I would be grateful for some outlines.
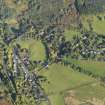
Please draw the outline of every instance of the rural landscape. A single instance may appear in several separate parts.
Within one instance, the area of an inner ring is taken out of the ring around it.
[[[105,105],[105,0],[0,0],[0,105]]]

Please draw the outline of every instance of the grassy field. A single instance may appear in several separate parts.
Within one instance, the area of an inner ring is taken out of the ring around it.
[[[30,39],[31,40],[26,41],[28,40],[22,40],[24,41],[20,40],[17,42],[17,43],[21,45],[22,48],[26,48],[29,49],[30,53],[30,56],[31,60],[44,60],[45,58],[45,50],[43,44],[42,45],[41,41],[34,40]]]
[[[78,98],[78,99],[82,100],[86,99],[90,99],[94,97],[102,100],[103,99],[105,98],[105,94],[104,93],[105,91],[105,87],[101,86],[98,82],[96,83],[90,84],[82,86],[78,88],[74,89]]]
[[[79,72],[74,72],[71,68],[65,67],[61,65],[54,64],[50,66],[48,70],[39,71],[41,72],[38,74],[43,74],[41,75],[46,76],[49,82],[50,83],[43,83],[43,86],[47,94],[48,94],[51,101],[52,105],[64,105],[64,97],[66,92],[70,90],[74,90],[76,93],[76,97],[81,100],[87,98],[95,97],[100,98],[100,97],[103,98],[105,97],[104,91],[105,93],[105,88],[101,87],[98,82],[90,77],[87,76],[83,74],[77,73]]]
[[[105,62],[101,62],[89,60],[71,60],[71,62],[75,64],[80,66],[81,67],[85,70],[87,71],[91,71],[94,75],[96,75],[100,77],[104,77],[105,75]]]
[[[105,27],[104,29],[105,25],[105,17],[104,19],[105,15],[105,14],[98,14],[96,15],[90,15],[82,16],[82,22],[84,27],[88,30],[89,30],[89,25],[88,21],[92,21],[91,22],[93,28],[93,32],[94,31],[99,34],[105,34]],[[99,20],[97,16],[101,17],[101,20]]]

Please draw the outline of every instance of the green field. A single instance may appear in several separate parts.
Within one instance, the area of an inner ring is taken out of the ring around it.
[[[104,77],[105,75],[105,62],[101,62],[89,60],[78,60],[70,59],[70,63],[71,62],[76,65],[81,67],[82,68],[86,71],[88,71],[93,72],[91,73],[99,77]]]
[[[45,49],[42,43],[40,42],[42,41],[36,41],[38,40],[29,39],[31,40],[26,41],[28,40],[20,40],[16,42],[21,45],[22,48],[26,48],[29,49],[30,53],[30,59],[33,60],[44,60],[45,58]]]
[[[82,22],[84,27],[88,30],[89,30],[89,25],[88,21],[92,21],[91,22],[93,28],[93,32],[94,31],[99,34],[105,34],[105,27],[104,29],[105,25],[105,17],[104,19],[105,15],[105,14],[98,14],[96,15],[90,15],[82,16]],[[97,16],[101,17],[101,20],[98,19]]]
[[[76,92],[76,97],[81,100],[93,97],[100,98],[98,99],[103,98],[105,97],[104,91],[105,93],[105,88],[99,85],[99,82],[98,82],[94,79],[78,72],[72,70],[71,68],[65,67],[62,65],[61,65],[54,64],[50,66],[48,70],[44,70],[40,71],[40,75],[41,73],[42,75],[47,77],[47,78],[50,83],[48,85],[48,82],[43,83],[43,86],[47,94],[48,94],[51,101],[52,105],[64,105],[64,97],[66,92],[70,90],[72,90]]]
[[[90,84],[83,86],[82,86],[78,88],[74,89],[75,90],[77,94],[76,93],[77,96],[80,100],[89,99],[94,97],[102,100],[103,99],[105,98],[105,93],[104,95],[105,89],[105,87],[101,86],[98,82],[96,83]]]

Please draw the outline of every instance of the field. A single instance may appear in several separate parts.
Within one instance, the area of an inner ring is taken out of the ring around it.
[[[90,60],[78,60],[70,59],[70,63],[71,62],[76,65],[79,66],[86,71],[88,71],[93,72],[91,73],[99,77],[104,77],[105,75],[105,68],[104,70],[105,66],[105,62],[94,61]]]
[[[94,31],[99,34],[105,34],[105,28],[104,30],[105,24],[105,15],[103,12],[103,14],[89,15],[82,16],[82,19],[81,19],[84,27],[88,30],[89,30],[89,20],[91,23],[93,28],[93,32]],[[99,19],[100,18],[102,19]]]
[[[48,94],[51,101],[52,105],[64,105],[64,101],[65,95],[68,91],[75,91],[76,96],[78,99],[79,100],[84,100],[91,99],[93,97],[100,99],[101,97],[101,99],[105,98],[105,93],[104,95],[105,89],[105,88],[101,86],[100,86],[99,82],[92,78],[87,76],[88,75],[81,74],[77,72],[74,72],[72,69],[59,64],[60,65],[54,64],[50,66],[48,70],[44,70],[40,71],[40,74],[43,74],[46,78],[47,76],[48,82],[44,83],[43,82],[43,86],[47,94]]]
[[[27,43],[27,40],[20,40],[16,42],[21,45],[22,48],[26,48],[29,49],[30,53],[29,51],[30,55],[30,59],[33,60],[44,60],[45,58],[45,50],[43,44],[42,45],[41,41],[37,41],[37,40],[30,39],[30,41],[29,39]]]

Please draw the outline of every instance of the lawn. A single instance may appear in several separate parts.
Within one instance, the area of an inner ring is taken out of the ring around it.
[[[49,83],[47,82],[43,83],[43,86],[47,94],[48,94],[51,101],[52,105],[64,105],[64,97],[65,93],[69,90],[75,90],[76,92],[77,97],[82,100],[84,96],[85,98],[90,97],[94,97],[92,96],[100,98],[101,97],[105,97],[104,91],[105,93],[105,88],[101,87],[97,81],[90,77],[88,77],[88,76],[72,70],[71,68],[65,67],[61,65],[57,64],[54,64],[50,66],[48,70],[43,70],[38,73],[40,74],[47,77],[47,78],[49,82]],[[89,87],[92,87],[92,84],[95,84],[95,87],[91,88]]]
[[[30,59],[33,60],[44,60],[45,58],[45,49],[42,43],[40,42],[42,41],[32,40],[34,39],[30,39],[28,40],[22,40],[24,41],[20,40],[17,42],[17,43],[21,45],[22,48],[26,48],[29,49],[30,53],[29,51],[30,55]]]

